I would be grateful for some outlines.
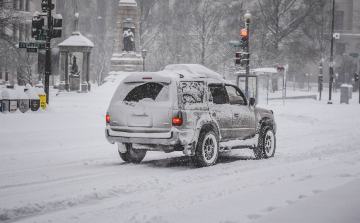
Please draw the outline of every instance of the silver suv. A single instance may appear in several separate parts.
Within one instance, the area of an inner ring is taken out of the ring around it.
[[[191,156],[195,165],[201,167],[210,166],[216,163],[219,152],[232,149],[247,148],[253,149],[255,158],[260,159],[274,156],[276,145],[276,125],[272,111],[256,107],[254,98],[247,100],[243,93],[236,85],[223,79],[221,75],[203,66],[194,64],[178,64],[176,65],[168,65],[163,71],[155,72],[132,73],[123,80],[114,94],[106,114],[106,125],[105,134],[108,141],[113,144],[117,143],[120,156],[125,162],[139,163],[145,157],[147,150],[168,152],[181,151],[186,155]]]

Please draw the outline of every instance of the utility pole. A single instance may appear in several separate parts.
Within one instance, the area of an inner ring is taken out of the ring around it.
[[[333,79],[334,71],[333,53],[334,37],[334,23],[335,5],[335,0],[333,0],[332,17],[332,21],[331,38],[331,50],[330,59],[329,76],[329,99],[328,104],[332,104],[331,98],[332,90]]]

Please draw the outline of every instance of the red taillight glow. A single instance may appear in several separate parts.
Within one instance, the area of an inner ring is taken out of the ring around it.
[[[182,124],[182,119],[180,118],[173,118],[172,120],[172,124],[175,126],[181,126]]]
[[[108,115],[106,115],[106,123],[110,123],[110,116]]]

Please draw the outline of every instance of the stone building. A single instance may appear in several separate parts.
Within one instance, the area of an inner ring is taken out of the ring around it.
[[[338,34],[334,41],[334,50],[335,72],[336,76],[335,77],[339,83],[343,83],[347,82],[350,83],[354,73],[360,68],[358,64],[359,62],[360,50],[360,0],[335,0],[334,32]],[[349,56],[354,53],[359,54],[358,58]]]

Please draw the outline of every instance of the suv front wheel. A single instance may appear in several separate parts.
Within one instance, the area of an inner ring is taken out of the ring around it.
[[[205,167],[210,166],[215,164],[217,160],[219,151],[219,144],[218,135],[212,130],[208,130],[210,131],[201,131],[198,142],[196,146],[195,154],[193,157],[194,164],[198,167]]]
[[[125,144],[126,148],[126,152],[124,153],[123,153],[119,151],[119,154],[122,160],[126,162],[133,163],[139,163],[143,160],[145,156],[147,151],[145,150],[135,150],[132,148],[132,144],[127,143]]]
[[[260,131],[258,142],[258,146],[253,149],[254,151],[255,160],[256,159],[260,159],[273,157],[275,153],[276,145],[276,138],[275,134],[273,130],[270,126],[263,126]]]

